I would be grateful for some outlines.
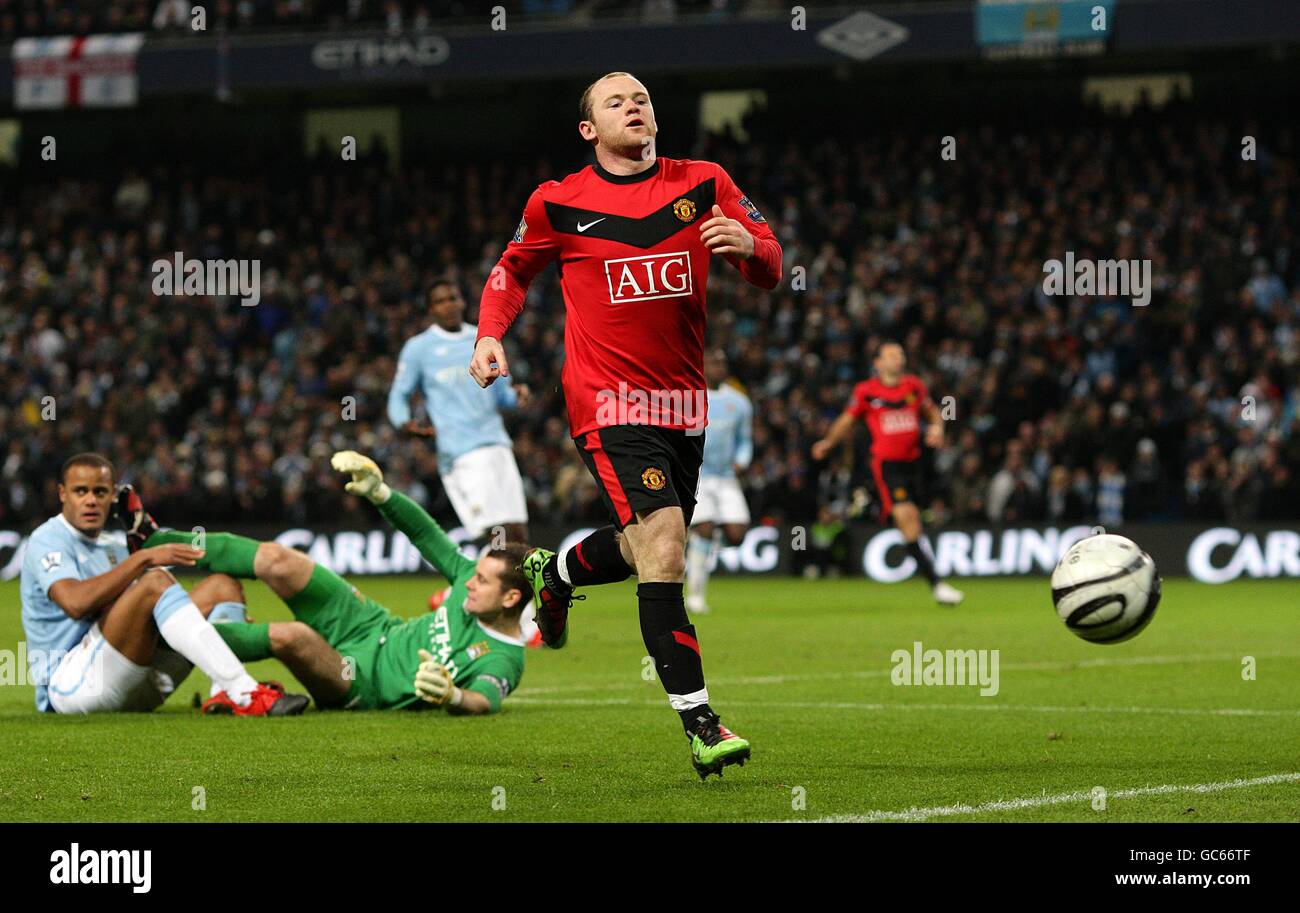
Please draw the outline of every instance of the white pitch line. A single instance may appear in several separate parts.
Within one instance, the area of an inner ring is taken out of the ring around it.
[[[877,810],[857,815],[835,815],[812,819],[787,819],[788,823],[834,823],[919,822],[934,818],[1019,810],[1060,804],[1092,802],[1093,794],[1091,790],[1048,796],[1038,796],[995,801],[974,806],[966,804],[909,809],[904,811]],[[1110,791],[1106,793],[1106,801],[1147,796],[1186,793],[1210,793],[1257,786],[1300,782],[1300,773],[1288,773],[1213,783],[1180,785],[1166,785]]]
[[[1160,665],[1205,662],[1240,662],[1241,654],[1197,654],[1177,656],[1114,657],[1072,661],[1050,661],[1000,664],[1001,671],[1066,671],[1083,668],[1102,668],[1116,666]],[[722,676],[710,679],[711,684],[724,686],[782,684],[790,682],[850,678],[857,679],[890,677],[893,668],[832,672],[739,677]],[[623,690],[627,683],[611,684],[607,679],[592,683],[524,689],[529,696],[575,692]],[[1300,658],[1300,653],[1253,653],[1255,659]]]
[[[1059,713],[1112,713],[1205,716],[1274,717],[1300,717],[1300,710],[1282,710],[1243,708],[1200,708],[1132,707],[1020,705],[991,703],[971,704],[901,702],[885,703],[818,701],[799,702],[727,700],[727,706],[751,706],[808,709],[828,709],[878,711],[912,711],[916,710],[951,711]],[[662,706],[665,700],[621,698],[617,699],[541,698],[519,696],[511,699],[511,703],[541,706]]]

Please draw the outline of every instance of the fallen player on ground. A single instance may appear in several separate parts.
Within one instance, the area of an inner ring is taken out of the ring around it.
[[[448,579],[452,590],[438,611],[412,619],[400,618],[297,549],[227,533],[207,533],[205,553],[195,562],[201,569],[261,580],[292,610],[296,621],[257,624],[234,621],[215,626],[239,659],[250,662],[274,657],[282,662],[309,691],[318,707],[351,709],[444,708],[451,714],[489,714],[498,710],[506,696],[516,689],[523,674],[525,651],[518,619],[534,595],[521,567],[529,548],[518,543],[484,551],[476,562],[467,557],[420,506],[384,483],[380,469],[368,456],[343,450],[333,455],[332,467],[353,477],[345,489],[372,502],[393,526],[405,534],[428,562]],[[154,531],[144,545],[189,542],[191,533]]]

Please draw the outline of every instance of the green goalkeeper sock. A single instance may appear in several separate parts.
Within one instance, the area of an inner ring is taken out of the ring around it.
[[[242,578],[254,578],[254,557],[261,542],[231,533],[203,533],[205,555],[195,564],[198,568]],[[145,541],[144,548],[167,544],[194,545],[199,538],[199,534],[177,530],[156,532]]]
[[[273,654],[269,634],[269,623],[224,622],[213,625],[213,627],[241,662],[251,662],[271,658]]]

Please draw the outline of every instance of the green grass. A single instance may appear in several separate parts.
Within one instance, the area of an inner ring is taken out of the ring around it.
[[[189,702],[208,682],[197,673],[155,714],[75,718],[35,713],[29,686],[0,687],[0,821],[741,821],[807,819],[1063,795],[1103,787],[1112,794],[1103,812],[1084,799],[939,817],[957,821],[1300,821],[1300,781],[1219,790],[1116,797],[1125,789],[1218,783],[1300,771],[1300,621],[1293,582],[1238,582],[1221,588],[1167,580],[1164,601],[1152,625],[1135,640],[1117,646],[1092,646],[1070,635],[1054,617],[1044,580],[960,580],[969,597],[956,611],[936,608],[922,585],[750,578],[713,581],[713,614],[697,620],[714,705],[728,726],[754,742],[752,763],[702,784],[690,767],[687,744],[656,680],[645,681],[633,585],[597,588],[575,609],[569,646],[561,652],[531,651],[523,685],[495,718],[469,719],[434,713],[318,713],[278,720],[201,718]],[[890,684],[891,653],[920,639],[927,648],[1000,650],[1000,691],[987,698],[971,687],[901,687]],[[357,580],[363,591],[400,612],[418,613],[436,582],[429,578]],[[0,584],[0,647],[13,650],[21,636],[16,582]],[[258,583],[249,588],[252,611],[261,621],[289,617],[287,609]],[[277,662],[254,664],[253,675],[291,680]],[[1242,680],[1244,656],[1257,658],[1257,679]],[[195,786],[206,792],[206,810],[192,809]],[[799,787],[806,807],[792,807]]]

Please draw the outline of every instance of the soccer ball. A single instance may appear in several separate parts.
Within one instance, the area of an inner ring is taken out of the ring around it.
[[[1099,534],[1080,540],[1064,554],[1051,576],[1052,598],[1060,619],[1077,636],[1094,643],[1118,643],[1135,636],[1145,628],[1154,615],[1161,596],[1161,582],[1152,559],[1131,540],[1115,534]]]

